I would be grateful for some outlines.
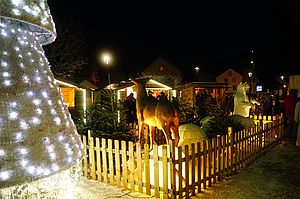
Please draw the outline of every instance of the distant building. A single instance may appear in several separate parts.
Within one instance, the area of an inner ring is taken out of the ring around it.
[[[243,81],[243,76],[241,74],[230,68],[218,76],[216,78],[216,82],[221,83],[228,83],[228,88],[226,88],[226,92],[230,93],[234,93],[236,91],[237,87],[238,84]]]
[[[142,72],[142,76],[146,76],[161,83],[169,86],[173,88],[181,84],[182,79],[182,75],[181,71],[177,69],[174,65],[171,64],[163,58],[162,59],[161,57],[157,59],[151,64]]]
[[[289,75],[289,79],[288,86],[289,88],[287,89],[298,89],[299,93],[300,91],[300,75]]]
[[[87,106],[92,105],[94,102],[95,95],[95,91],[99,88],[90,82],[86,80],[81,81],[83,82],[77,83],[64,81],[56,79],[56,81],[60,89],[64,102],[68,108],[69,112],[70,112],[73,119],[75,121],[82,117],[82,113],[86,110]]]
[[[194,105],[195,101],[195,98],[197,94],[201,94],[205,93],[210,94],[217,102],[224,95],[225,91],[228,87],[228,83],[210,82],[191,82],[186,84],[182,85],[177,88],[179,92],[179,98],[182,103],[186,103],[192,105]]]

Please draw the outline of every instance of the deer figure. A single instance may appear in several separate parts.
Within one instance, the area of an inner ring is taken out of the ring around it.
[[[169,100],[159,101],[158,100],[149,98],[146,92],[145,86],[149,79],[150,78],[141,78],[139,79],[131,80],[135,85],[137,93],[136,102],[137,115],[139,127],[139,135],[140,143],[143,145],[144,129],[148,124],[150,131],[150,135],[151,140],[150,145],[152,146],[155,141],[155,133],[157,128],[163,131],[168,145],[169,144],[169,140],[173,140],[171,134],[172,134],[175,142],[175,146],[178,146],[179,138],[178,128],[179,126],[179,111],[175,107]],[[148,138],[148,130],[146,136]]]

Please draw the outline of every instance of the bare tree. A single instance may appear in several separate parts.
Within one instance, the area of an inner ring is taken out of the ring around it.
[[[77,22],[76,24],[74,21],[64,18],[56,24],[57,36],[56,40],[52,43],[48,45],[44,46],[44,49],[51,66],[51,69],[55,77],[61,78],[65,79],[74,77],[76,73],[80,72],[80,71],[87,63],[86,48],[87,50],[86,33],[84,28]]]

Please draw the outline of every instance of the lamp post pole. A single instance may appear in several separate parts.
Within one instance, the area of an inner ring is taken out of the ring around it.
[[[108,66],[110,62],[111,58],[110,55],[106,54],[104,55],[103,56],[103,60],[106,65],[107,65],[106,69],[107,71],[108,81],[108,85],[112,84],[111,83],[111,80],[109,71]]]
[[[282,92],[283,94],[284,88],[284,76],[282,74],[280,77],[281,81]]]
[[[200,70],[200,67],[196,66],[194,69],[195,73],[195,80],[198,81],[199,81],[198,74]]]
[[[252,79],[253,74],[250,70],[248,73],[250,85],[250,95],[252,95],[253,91],[253,80],[252,82],[253,77]]]
[[[106,65],[106,68],[108,80],[108,89],[112,89],[110,87],[111,83],[111,79],[109,71],[109,65],[111,61],[111,56],[108,54],[103,54],[102,56],[104,64]],[[110,93],[111,109],[113,114],[113,118],[112,118],[114,126],[114,131],[116,128],[116,122],[114,112],[115,112],[114,109],[114,99],[113,92],[114,91],[110,90],[111,91]]]

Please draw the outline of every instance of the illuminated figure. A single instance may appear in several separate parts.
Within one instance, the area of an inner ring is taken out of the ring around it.
[[[59,184],[67,185],[70,174],[67,170],[72,170],[83,156],[84,152],[80,137],[77,133],[75,125],[61,95],[59,88],[50,69],[48,61],[44,54],[43,45],[53,42],[56,37],[56,31],[47,3],[42,0],[0,0],[0,198],[36,198],[41,197],[50,198],[51,188],[56,189]],[[55,177],[54,181],[41,179]]]
[[[245,117],[249,117],[250,111],[250,109],[255,107],[255,104],[260,105],[260,104],[258,101],[254,100],[249,101],[247,94],[247,90],[249,90],[250,86],[246,82],[244,83],[240,83],[237,87],[237,91],[234,96],[234,110],[233,115],[239,115]]]

